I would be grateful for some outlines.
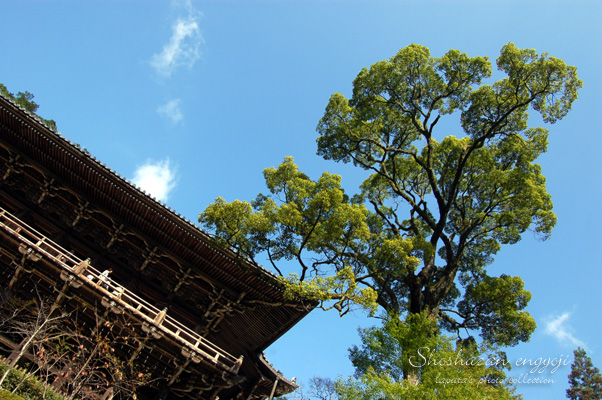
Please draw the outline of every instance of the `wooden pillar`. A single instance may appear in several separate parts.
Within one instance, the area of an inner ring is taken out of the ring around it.
[[[279,378],[276,378],[270,395],[269,400],[273,400],[273,399],[277,385],[279,381]]]

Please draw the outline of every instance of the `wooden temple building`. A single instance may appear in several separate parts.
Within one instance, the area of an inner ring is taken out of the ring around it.
[[[263,351],[307,314],[312,306],[301,301],[286,301],[276,277],[251,261],[238,257],[233,251],[215,245],[211,236],[138,189],[76,145],[50,129],[38,118],[0,94],[0,301],[4,302],[12,296],[32,296],[41,292],[62,309],[86,306],[85,317],[136,335],[135,346],[117,349],[123,359],[139,363],[150,371],[153,379],[137,390],[137,398],[142,400],[185,399],[264,399],[281,396],[297,388],[264,359]],[[20,344],[0,334],[0,356],[8,357]],[[102,271],[111,269],[110,279],[100,280]],[[99,399],[112,397],[99,390]]]

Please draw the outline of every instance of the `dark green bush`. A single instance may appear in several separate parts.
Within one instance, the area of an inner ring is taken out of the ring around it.
[[[17,395],[7,391],[3,389],[0,389],[0,400],[24,400],[23,398]]]
[[[0,400],[58,400],[63,400],[63,397],[59,395],[51,388],[47,387],[36,378],[34,377],[27,377],[26,373],[18,369],[12,369],[3,383],[0,392]],[[0,363],[0,377],[2,376],[8,367],[5,363]],[[17,388],[16,393],[10,393]]]

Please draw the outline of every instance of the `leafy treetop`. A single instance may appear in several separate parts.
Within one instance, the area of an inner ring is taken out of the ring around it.
[[[521,50],[511,43],[504,46],[496,65],[507,77],[489,84],[483,82],[491,76],[491,62],[485,57],[471,57],[454,49],[439,58],[433,57],[425,46],[409,45],[394,56],[362,70],[353,83],[353,96],[349,100],[339,93],[333,94],[318,125],[318,154],[328,159],[350,163],[371,173],[352,199],[341,189],[340,177],[326,172],[317,180],[309,179],[288,156],[278,168],[266,168],[264,174],[269,193],[260,195],[252,202],[218,200],[201,213],[199,221],[216,233],[217,238],[247,256],[265,254],[272,267],[282,275],[282,261],[296,261],[300,270],[287,280],[288,295],[310,297],[346,313],[353,302],[373,309],[378,305],[391,315],[427,313],[450,331],[479,330],[486,342],[509,346],[528,339],[536,324],[524,309],[531,297],[519,277],[488,275],[487,268],[502,245],[517,243],[526,230],[532,230],[545,239],[549,236],[556,219],[537,157],[547,150],[548,129],[528,126],[528,108],[540,113],[544,122],[555,123],[568,113],[581,85],[575,67],[566,65],[562,60],[527,49]],[[444,125],[441,121],[451,114],[459,114],[462,136],[436,134]]]

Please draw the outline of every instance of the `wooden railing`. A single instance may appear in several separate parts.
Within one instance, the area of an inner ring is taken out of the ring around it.
[[[103,302],[106,306],[129,312],[143,321],[143,328],[158,338],[163,335],[167,335],[184,346],[181,352],[195,362],[199,362],[203,359],[236,375],[242,363],[242,357],[237,359],[192,330],[168,315],[166,310],[160,310],[124,287],[113,281],[109,277],[105,279],[97,269],[90,265],[88,260],[82,260],[32,228],[27,225],[4,209],[0,207],[0,227],[14,237],[23,245],[20,251],[25,252],[37,253],[61,268],[61,278],[66,281],[72,281],[72,286],[79,287],[84,284],[96,290],[103,298]]]

